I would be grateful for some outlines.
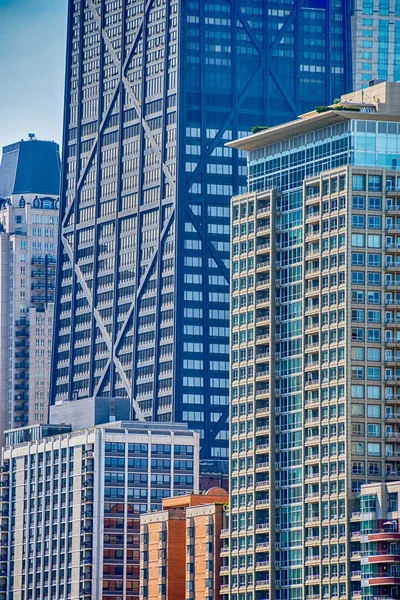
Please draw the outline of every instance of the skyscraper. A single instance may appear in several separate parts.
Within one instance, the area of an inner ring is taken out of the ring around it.
[[[0,439],[5,429],[47,420],[49,387],[50,361],[52,337],[57,241],[60,165],[59,148],[56,143],[36,140],[32,134],[30,140],[17,142],[4,148],[0,171],[0,384],[2,402],[0,424]]]
[[[94,396],[131,397],[134,418],[186,422],[201,433],[203,457],[227,457],[229,302],[229,205],[231,195],[245,190],[245,159],[224,146],[226,141],[248,133],[252,126],[277,124],[319,104],[325,104],[350,87],[350,17],[347,2],[310,0],[301,3],[276,1],[244,0],[214,2],[171,0],[71,0],[68,27],[63,184],[61,214],[61,239],[56,314],[56,331],[51,402]]]
[[[230,600],[312,600],[361,597],[359,499],[362,484],[397,479],[400,468],[399,384],[400,300],[400,83],[383,83],[343,97],[341,102],[328,109],[303,115],[298,120],[229,144],[249,154],[249,192],[232,199],[232,365],[230,534],[223,552],[227,573],[225,582]]]
[[[378,79],[392,81],[399,81],[400,74],[400,4],[397,0],[392,2],[388,0],[353,0],[353,10],[351,22],[352,26],[353,76],[353,89],[359,89],[368,86],[368,81]]]

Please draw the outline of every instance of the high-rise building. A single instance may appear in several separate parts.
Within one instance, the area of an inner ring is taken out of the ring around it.
[[[400,381],[399,360],[400,320],[398,310],[400,299],[400,83],[383,83],[343,97],[341,103],[303,115],[297,120],[229,144],[247,153],[249,162],[248,193],[232,199],[231,364],[231,445],[230,548],[224,548],[224,562],[230,568],[225,580],[231,600],[294,600],[347,599],[360,592],[359,564],[352,563],[352,512],[357,512],[356,502],[362,484],[399,476],[399,438]]]
[[[353,83],[354,89],[360,89],[367,86],[369,81],[377,79],[381,80],[396,81],[400,80],[400,3],[396,0],[353,0],[353,8],[351,21],[352,31],[353,77]]]
[[[228,493],[221,488],[212,488],[202,495],[193,494],[162,500],[162,510],[141,516],[141,537],[140,541],[141,557],[141,600],[221,600],[220,591],[220,566],[221,535],[226,519],[226,507],[228,500]]]
[[[161,508],[162,498],[198,490],[198,466],[199,438],[197,433],[189,431],[186,425],[170,424],[167,429],[161,424],[115,422],[78,431],[64,425],[37,425],[7,432],[0,477],[0,599],[6,600],[30,598],[34,600],[139,600],[140,513]]]
[[[36,140],[32,134],[29,141],[23,141],[4,147],[0,170],[0,395],[1,399],[0,420],[0,442],[3,443],[4,429],[47,421],[53,318],[57,241],[60,168],[59,148],[56,143]]]
[[[288,0],[282,10],[282,1],[238,0],[233,1],[133,0],[70,0],[67,52],[63,187],[61,206],[61,241],[56,312],[56,330],[51,401],[103,396],[131,398],[133,418],[186,422],[201,433],[202,458],[227,457],[229,306],[229,197],[245,189],[246,159],[224,146],[225,142],[249,132],[252,126],[278,124],[317,104],[325,104],[350,87],[350,11],[346,2],[311,0],[300,3]]]

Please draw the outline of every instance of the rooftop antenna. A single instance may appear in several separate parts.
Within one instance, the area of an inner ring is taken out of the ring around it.
[[[31,142],[33,140],[36,139],[35,133],[28,133],[28,137]]]

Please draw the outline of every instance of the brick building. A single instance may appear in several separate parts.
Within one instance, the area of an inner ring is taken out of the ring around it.
[[[221,546],[220,537],[225,517],[225,506],[228,500],[228,493],[221,488],[212,488],[203,495],[193,494],[163,500],[161,512],[154,512],[141,516],[141,599],[149,600],[220,600],[220,552]]]

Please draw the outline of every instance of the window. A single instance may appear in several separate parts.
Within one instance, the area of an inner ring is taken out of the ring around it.
[[[368,191],[372,191],[379,192],[382,190],[382,177],[379,175],[369,175],[368,178]]]
[[[379,424],[368,424],[368,436],[371,437],[380,437],[381,435],[381,425]]]
[[[381,235],[369,234],[368,235],[368,247],[371,248],[381,248]]]
[[[369,216],[368,219],[368,228],[371,229],[381,229],[382,227],[382,220],[380,216]]]
[[[354,398],[360,398],[358,399],[364,398],[365,394],[363,385],[352,385],[351,388],[351,397]]]
[[[365,235],[363,234],[352,234],[351,239],[351,243],[352,247],[365,247]]]
[[[351,450],[353,455],[357,455],[362,456],[365,454],[365,444],[362,442],[352,442],[351,445]]]
[[[368,442],[368,447],[367,445],[368,451],[368,455],[371,456],[381,456],[381,444],[379,443],[374,443]]]
[[[381,333],[379,329],[368,329],[368,342],[376,343],[380,343],[381,339]]]
[[[378,367],[368,367],[367,374],[368,381],[369,380],[381,381],[381,369]]]
[[[351,352],[351,358],[354,360],[363,361],[365,356],[365,351],[363,347],[352,347]]]
[[[352,227],[355,228],[365,228],[365,216],[363,215],[353,215],[352,218]]]
[[[365,175],[353,175],[352,180],[352,189],[355,191],[365,191]]]
[[[381,417],[381,406],[378,404],[374,405],[372,404],[367,406],[367,414],[368,418],[373,418],[380,419]]]
[[[368,291],[367,293],[368,299],[368,303],[371,304],[381,304],[381,294],[380,292],[376,292]]]
[[[352,417],[364,417],[365,411],[365,406],[362,404],[358,404],[352,403],[351,406],[351,413]]]
[[[381,198],[379,197],[369,197],[368,200],[368,206],[369,210],[381,210]]]
[[[355,266],[364,266],[365,262],[365,257],[364,253],[352,253],[352,265]]]
[[[368,253],[368,266],[375,267],[380,267],[381,265],[381,255],[379,254],[374,254]]]
[[[361,196],[353,196],[352,199],[352,207],[353,209],[364,210],[365,208],[365,197]]]
[[[367,388],[367,395],[368,399],[376,400],[380,400],[381,396],[381,390],[380,386],[372,385],[368,385]]]
[[[381,284],[381,273],[375,272],[369,272],[368,275],[368,283],[369,285],[373,285],[380,286]]]
[[[381,349],[379,348],[368,348],[367,351],[367,357],[369,361],[380,361],[381,359]]]
[[[357,285],[364,285],[365,281],[365,276],[363,272],[352,271],[352,284]]]

